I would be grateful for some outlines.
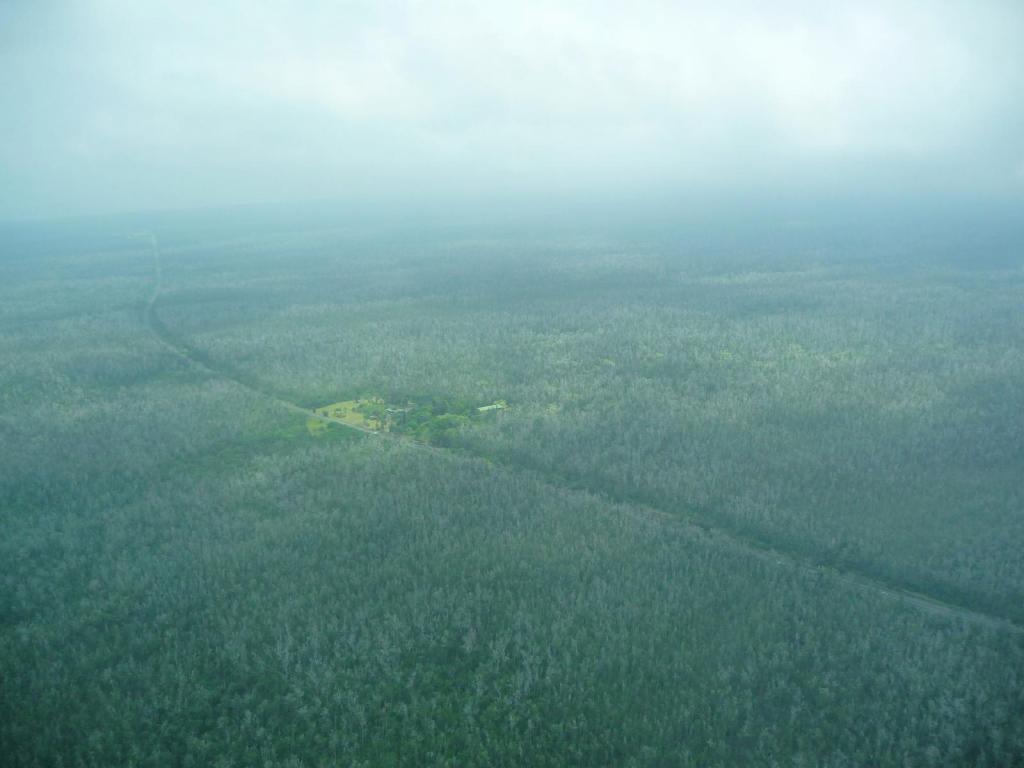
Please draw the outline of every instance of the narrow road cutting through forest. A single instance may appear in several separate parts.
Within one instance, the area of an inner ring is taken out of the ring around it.
[[[815,563],[800,554],[777,549],[723,529],[643,504],[611,498],[601,493],[583,489],[585,493],[627,509],[641,519],[653,519],[686,531],[693,538],[751,556],[770,564],[789,567],[834,579],[849,586],[901,602],[933,615],[1024,636],[1024,627],[1007,618],[948,602],[926,594],[882,581],[863,573]],[[144,323],[164,345],[191,365],[210,375],[229,380],[293,413],[385,439],[400,440],[398,436],[376,431],[316,412],[281,397],[259,383],[202,356],[163,324],[155,310],[163,290],[163,266],[160,246],[155,234],[147,232],[141,235],[149,240],[155,271],[155,284],[144,311]],[[441,453],[449,450],[409,440],[401,440],[404,444],[420,449]],[[522,471],[519,466],[500,464],[509,471]],[[544,479],[549,485],[557,485],[549,479]]]

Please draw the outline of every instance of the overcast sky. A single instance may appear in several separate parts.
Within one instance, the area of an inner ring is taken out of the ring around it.
[[[563,194],[613,194],[618,190],[677,189],[683,192],[790,189],[812,194],[843,189],[1024,198],[1024,1],[930,0],[648,2],[487,2],[268,2],[121,0],[0,0],[0,219],[275,201]]]

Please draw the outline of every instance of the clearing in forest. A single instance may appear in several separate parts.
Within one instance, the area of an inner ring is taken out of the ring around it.
[[[454,437],[455,433],[475,419],[489,417],[508,408],[506,400],[497,400],[484,406],[465,398],[433,397],[414,397],[390,403],[375,395],[365,398],[341,401],[313,409],[316,414],[358,429],[376,432],[386,432],[411,438],[424,443],[443,442]],[[316,436],[322,433],[326,425],[317,418],[309,418],[306,424],[310,434]]]
[[[342,401],[328,405],[316,408],[315,413],[338,420],[355,427],[377,431],[382,430],[388,431],[389,421],[384,400],[378,397],[372,397],[363,399]]]

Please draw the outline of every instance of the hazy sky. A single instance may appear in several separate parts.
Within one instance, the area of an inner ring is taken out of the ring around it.
[[[173,0],[0,0],[0,218],[274,201],[564,194],[612,195],[649,189],[832,192],[838,189],[1024,197],[1024,1],[934,0],[643,2],[386,2],[250,2]]]

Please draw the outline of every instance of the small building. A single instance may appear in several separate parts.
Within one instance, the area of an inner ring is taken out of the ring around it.
[[[506,401],[502,400],[499,400],[489,405],[478,407],[478,412],[483,413],[502,410],[508,407]]]

